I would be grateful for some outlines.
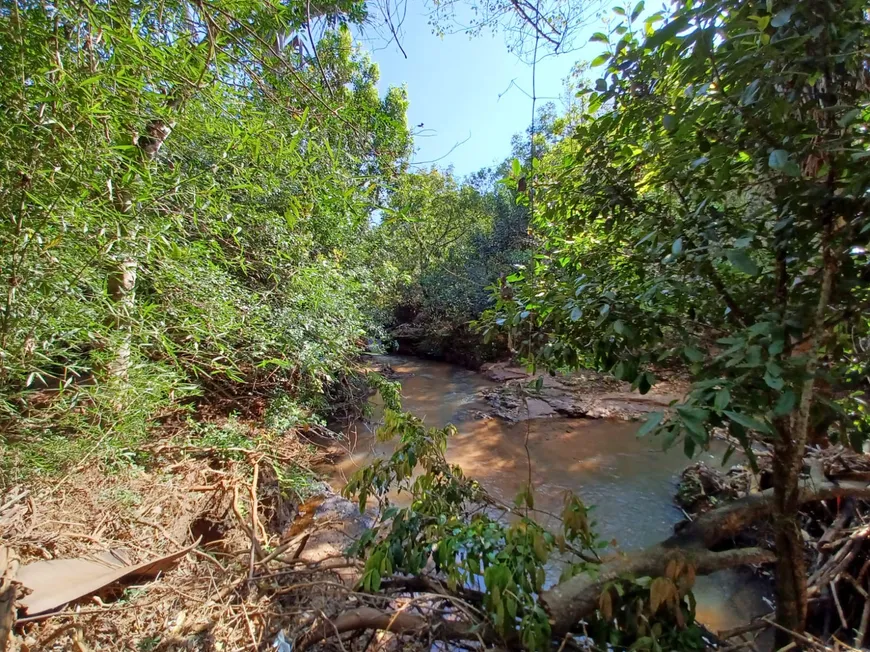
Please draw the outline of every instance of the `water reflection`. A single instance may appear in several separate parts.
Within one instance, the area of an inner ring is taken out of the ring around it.
[[[486,408],[474,400],[479,389],[495,385],[478,374],[446,364],[388,355],[383,358],[400,376],[404,407],[432,426],[458,425],[460,434],[448,442],[447,460],[462,467],[466,474],[478,480],[492,496],[509,503],[528,479],[528,457],[523,443],[528,436],[536,509],[557,514],[561,509],[566,491],[573,491],[594,508],[593,517],[602,538],[616,540],[622,549],[637,549],[660,541],[672,533],[674,524],[686,517],[673,503],[678,475],[688,462],[680,449],[663,452],[656,441],[635,438],[638,423],[604,420],[552,418],[511,424],[498,419],[474,419],[475,412]],[[764,587],[750,575],[737,571],[725,571],[697,580],[698,618],[714,631],[735,627],[770,610],[762,599]],[[390,455],[394,444],[375,441],[372,424],[360,423],[352,431],[350,451],[335,467],[336,483],[375,457]],[[713,466],[721,461],[725,447],[716,445],[699,457]]]

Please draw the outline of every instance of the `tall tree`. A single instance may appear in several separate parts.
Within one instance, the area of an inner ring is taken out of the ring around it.
[[[525,334],[518,342],[535,362],[548,366],[589,364],[610,371],[645,393],[656,381],[652,368],[658,364],[684,364],[693,379],[691,391],[667,416],[656,414],[641,431],[658,433],[667,447],[681,441],[688,456],[708,444],[713,429],[726,428],[753,461],[755,441],[773,448],[777,553],[777,621],[797,632],[804,627],[807,605],[803,544],[797,520],[800,475],[807,443],[831,436],[859,448],[864,440],[863,411],[850,397],[857,378],[853,336],[866,336],[868,197],[870,182],[868,130],[868,49],[870,31],[864,2],[816,3],[738,2],[678,2],[663,27],[653,30],[662,13],[641,20],[642,2],[608,33],[596,33],[591,39],[608,47],[593,63],[601,73],[589,95],[588,118],[550,155],[534,189],[535,223],[547,246],[530,268],[510,278],[496,317]]]

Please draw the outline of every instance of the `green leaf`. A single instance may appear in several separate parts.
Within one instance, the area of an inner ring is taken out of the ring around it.
[[[609,39],[607,35],[602,32],[595,32],[590,39],[590,42],[595,42],[608,43]]]
[[[770,168],[780,171],[784,169],[789,160],[789,154],[786,150],[780,149],[776,149],[771,152],[769,156],[768,163]]]
[[[636,437],[641,438],[647,435],[655,429],[662,421],[664,417],[664,412],[654,412],[649,414],[647,419],[638,431]]]
[[[741,272],[750,276],[756,276],[760,272],[759,268],[755,262],[745,251],[738,249],[726,250],[726,256],[731,265]]]
[[[775,390],[780,390],[784,385],[784,380],[780,377],[772,375],[769,371],[764,374],[764,380],[767,385],[771,388]]]
[[[740,104],[744,106],[748,106],[752,104],[756,101],[759,87],[761,83],[759,79],[756,79],[749,84],[741,95]]]
[[[677,427],[671,427],[666,430],[662,439],[662,450],[668,451],[672,447],[676,440],[679,430]]]
[[[635,6],[631,13],[630,20],[635,21],[642,12],[645,6],[644,0],[640,0]]]
[[[696,447],[696,443],[694,439],[687,437],[684,441],[684,453],[686,457],[693,458]]]
[[[748,429],[753,430],[767,434],[772,434],[772,430],[767,424],[747,415],[732,411],[726,410],[722,412],[730,419]]]
[[[666,131],[671,132],[675,132],[678,126],[678,121],[676,116],[672,114],[666,114],[663,118],[663,125]]]
[[[688,346],[683,349],[684,356],[692,362],[698,362],[703,361],[705,357],[704,353],[697,349],[690,346]]]
[[[657,30],[650,36],[646,40],[644,44],[645,49],[653,50],[676,36],[679,32],[684,30],[689,24],[689,18],[686,16],[679,16]]]
[[[730,392],[727,388],[723,388],[718,390],[715,396],[714,401],[714,407],[718,410],[724,410],[725,406],[726,408],[730,402],[731,398]]]
[[[768,351],[769,355],[774,356],[779,355],[784,349],[785,343],[783,339],[775,339],[768,345]]]
[[[620,380],[625,380],[627,373],[627,368],[624,362],[620,360],[613,368],[611,372],[614,377]]]
[[[590,66],[594,68],[599,66],[607,62],[611,57],[611,53],[603,53],[596,57],[590,62]]]
[[[778,12],[771,18],[770,24],[772,27],[777,28],[784,26],[789,22],[793,13],[794,13],[795,7],[789,7]]]
[[[857,108],[851,110],[847,112],[842,116],[838,119],[837,123],[840,127],[845,128],[849,126],[856,118],[862,114],[862,110]]]
[[[800,168],[791,158],[789,153],[785,150],[777,149],[771,152],[769,156],[768,163],[770,168],[782,172],[788,176],[796,177],[800,175]]]
[[[657,12],[647,18],[644,22],[645,34],[649,37],[654,34],[653,25],[663,20],[662,12]]]
[[[639,393],[643,395],[647,394],[652,387],[655,381],[655,377],[651,374],[647,372],[642,373],[636,381]]]
[[[679,415],[685,419],[701,423],[705,422],[709,417],[709,411],[705,409],[690,405],[681,405],[676,408]]]
[[[784,416],[792,412],[796,404],[796,394],[790,389],[786,389],[780,396],[773,410],[774,416]]]
[[[606,80],[602,78],[596,79],[595,87],[597,91],[602,92],[606,92],[608,89],[608,85]]]
[[[860,454],[864,453],[864,447],[867,437],[865,433],[857,429],[855,429],[849,432],[849,444],[855,452]]]

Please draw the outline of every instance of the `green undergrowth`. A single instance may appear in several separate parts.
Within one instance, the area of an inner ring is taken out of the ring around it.
[[[378,436],[381,441],[398,440],[391,458],[378,459],[352,476],[343,493],[358,504],[361,512],[374,506],[379,514],[375,524],[354,543],[350,552],[366,561],[359,583],[360,590],[377,594],[386,580],[409,575],[435,577],[451,591],[471,601],[485,616],[475,627],[476,632],[528,650],[556,649],[560,641],[554,635],[547,607],[547,575],[555,563],[563,566],[561,582],[578,574],[599,575],[600,555],[610,545],[597,536],[591,509],[572,493],[567,492],[557,528],[544,528],[535,518],[533,489],[525,486],[512,505],[498,505],[480,486],[444,457],[449,438],[456,434],[456,427],[432,428],[413,415],[388,409]],[[702,630],[695,624],[695,602],[691,591],[696,573],[690,562],[677,559],[663,568],[661,577],[621,576],[604,585],[597,612],[582,623],[560,623],[585,636],[603,649],[610,646],[640,650],[703,650]],[[389,500],[394,493],[405,494],[407,507],[399,507]]]
[[[181,399],[201,399],[200,392],[172,392],[172,384],[158,385],[152,377],[149,391],[138,392],[143,386],[118,388],[73,387],[50,396],[13,435],[3,434],[4,454],[0,460],[0,487],[59,477],[81,464],[98,465],[108,474],[159,467],[163,460],[152,453],[161,446],[186,451],[189,455],[204,454],[222,461],[245,461],[251,452],[276,448],[286,438],[295,438],[295,433],[313,426],[324,427],[331,413],[326,391],[280,392],[269,398],[251,397],[246,401],[237,402],[239,408],[222,415],[219,404],[185,402]],[[304,461],[316,453],[314,445],[297,443],[293,453],[300,456],[300,465],[284,460],[276,470],[281,484],[305,499],[322,488],[316,475],[305,467]],[[340,395],[343,387],[361,383],[384,396],[387,405],[397,405],[399,392],[397,384],[376,373],[362,374],[353,371],[351,378],[328,391],[335,396]],[[365,406],[366,394],[351,394],[361,411]],[[173,401],[171,410],[165,409],[169,398]]]

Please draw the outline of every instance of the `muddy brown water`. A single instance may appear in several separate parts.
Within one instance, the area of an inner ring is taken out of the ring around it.
[[[589,505],[594,505],[593,518],[600,536],[607,540],[615,539],[620,549],[631,550],[653,544],[671,535],[675,524],[686,517],[673,503],[679,474],[689,463],[680,449],[663,452],[656,441],[636,438],[639,422],[585,419],[549,418],[516,423],[476,417],[488,407],[478,401],[478,390],[496,385],[479,374],[448,364],[397,356],[381,356],[378,360],[391,366],[402,383],[403,407],[433,426],[456,425],[460,433],[448,442],[447,461],[461,466],[467,475],[479,481],[490,494],[509,504],[528,478],[528,459],[524,446],[527,430],[536,508],[545,512],[560,513],[566,490],[574,491]],[[695,588],[699,620],[714,632],[735,627],[771,610],[764,598],[770,593],[767,585],[746,571],[730,570],[699,578]],[[374,439],[378,409],[371,421],[352,428],[348,453],[336,463],[331,478],[338,489],[348,476],[377,456],[389,456],[395,444],[378,442]],[[698,457],[712,466],[720,464],[725,447],[716,446]],[[553,582],[558,576],[558,569],[552,569]]]

